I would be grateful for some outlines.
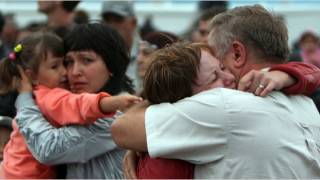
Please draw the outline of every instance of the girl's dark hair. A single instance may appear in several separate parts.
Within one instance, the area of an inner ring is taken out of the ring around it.
[[[113,95],[120,93],[122,91],[126,91],[130,93],[134,93],[132,82],[126,75],[126,71],[129,63],[129,57],[124,40],[118,32],[109,26],[104,24],[98,23],[90,23],[88,24],[82,24],[78,25],[69,33],[64,37],[64,46],[66,52],[73,51],[89,51],[91,50],[101,56],[105,64],[109,71],[113,74],[108,81],[100,91],[105,91]]]
[[[35,74],[38,73],[39,66],[42,61],[46,60],[49,52],[56,57],[63,57],[64,53],[62,40],[57,36],[51,33],[47,32],[36,32],[21,40],[18,44],[21,44],[22,48],[19,52],[15,53],[12,51],[16,58],[12,58],[6,57],[1,60],[0,67],[0,94],[4,94],[10,91],[16,90],[16,80],[21,79],[18,68],[18,64],[24,70],[28,69],[32,70]]]

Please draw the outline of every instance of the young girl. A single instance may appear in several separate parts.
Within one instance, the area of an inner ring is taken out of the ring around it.
[[[66,87],[66,71],[63,65],[63,59],[64,53],[62,40],[55,35],[50,33],[40,32],[32,35],[26,38],[19,44],[15,47],[14,52],[9,55],[9,57],[3,60],[0,65],[0,74],[1,84],[0,92],[4,93],[18,88],[21,75],[18,67],[21,67],[24,72],[30,79],[34,87],[34,93],[36,101],[49,122],[55,126],[59,127],[70,124],[80,124],[84,125],[93,123],[95,119],[113,115],[117,109],[123,109],[129,106],[140,98],[130,95],[126,95],[110,97],[107,93],[91,94],[84,93],[77,95],[73,94],[65,90],[58,87]],[[13,132],[9,141],[4,151],[4,160],[2,165],[3,175],[7,178],[38,178],[42,179],[49,178],[56,178],[56,173],[54,167],[41,164],[34,158],[24,142],[24,138],[20,133],[15,121],[13,123]]]

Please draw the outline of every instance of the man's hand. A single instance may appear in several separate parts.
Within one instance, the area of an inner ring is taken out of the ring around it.
[[[250,92],[254,93],[255,95],[264,97],[274,90],[280,90],[286,87],[288,87],[296,83],[296,80],[286,73],[281,71],[264,71],[252,70],[242,77],[238,85],[238,90]]]

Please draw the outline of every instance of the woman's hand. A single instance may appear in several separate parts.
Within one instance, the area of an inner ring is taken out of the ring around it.
[[[123,166],[124,178],[127,179],[137,179],[136,171],[137,169],[138,158],[139,158],[136,152],[131,150],[128,150],[123,159]]]
[[[17,87],[17,89],[19,93],[28,92],[32,92],[33,88],[32,90],[32,84],[30,80],[27,76],[25,72],[22,68],[23,67],[18,66],[19,71],[21,79],[15,78],[14,80]]]
[[[262,96],[263,97],[267,95],[274,90],[280,90],[286,87],[288,87],[296,83],[296,80],[288,74],[284,72],[280,71],[264,71],[252,70],[243,76],[239,82],[238,87],[237,89],[243,91],[251,92],[258,96]]]

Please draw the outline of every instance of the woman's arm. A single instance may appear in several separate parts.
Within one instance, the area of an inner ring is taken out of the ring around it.
[[[288,73],[288,74],[296,79],[296,83],[290,86],[284,88],[282,91],[287,94],[300,94],[309,95],[313,93],[320,85],[320,69],[313,65],[304,63],[296,62],[290,62],[290,63],[275,65],[271,67],[270,71],[278,70],[281,71]]]
[[[280,90],[289,95],[300,94],[309,95],[313,93],[320,85],[320,69],[312,65],[303,63],[295,62],[290,63],[273,65],[268,71],[252,70],[242,77],[239,83],[237,88],[238,90],[251,92],[259,96],[265,96],[274,90]]]
[[[68,126],[57,129],[45,120],[33,99],[31,93],[23,93],[18,96],[16,103],[17,111],[17,116],[16,120],[21,133],[25,138],[29,149],[35,158],[40,162],[46,164],[52,164],[79,163],[83,163],[97,156],[112,150],[116,148],[116,146],[112,139],[110,131],[112,120],[98,120],[93,125],[87,126]]]

